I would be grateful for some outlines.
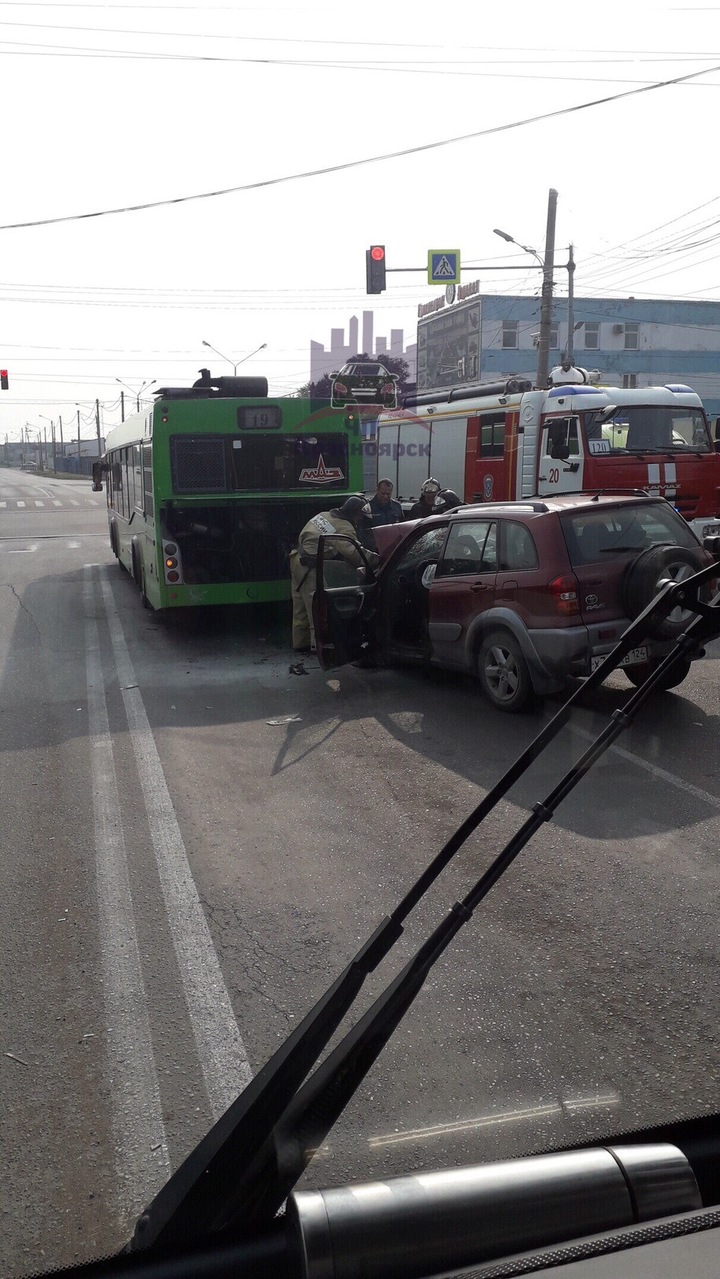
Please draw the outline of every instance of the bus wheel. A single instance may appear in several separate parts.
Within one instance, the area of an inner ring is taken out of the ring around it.
[[[143,568],[139,552],[135,541],[132,545],[132,578],[143,594],[144,593]]]

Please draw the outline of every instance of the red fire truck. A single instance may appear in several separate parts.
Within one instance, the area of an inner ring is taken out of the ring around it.
[[[486,502],[593,489],[640,489],[667,498],[700,536],[720,533],[720,443],[713,439],[700,397],[689,387],[680,384],[632,389],[588,384],[557,384],[546,390],[532,389],[532,382],[512,379],[406,397],[402,407],[382,414],[377,424],[378,477],[392,479],[398,500],[407,505],[416,499],[423,481],[433,475],[443,487],[454,489],[466,502]]]

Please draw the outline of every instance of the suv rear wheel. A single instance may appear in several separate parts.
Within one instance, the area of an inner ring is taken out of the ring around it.
[[[668,579],[679,583],[705,567],[701,551],[674,545],[659,545],[646,549],[629,565],[624,585],[624,602],[628,617],[635,618],[649,605]],[[691,610],[685,610],[678,606],[664,618],[661,613],[649,615],[647,626],[647,635],[662,639],[674,639],[685,630],[695,615]]]
[[[496,708],[515,713],[525,707],[532,695],[533,690],[528,667],[518,643],[508,631],[496,631],[487,636],[481,646],[478,662],[478,674],[484,693]]]

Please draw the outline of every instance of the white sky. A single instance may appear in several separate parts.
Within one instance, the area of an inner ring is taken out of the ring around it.
[[[540,281],[531,258],[491,234],[498,225],[526,244],[543,249],[548,189],[558,189],[557,262],[575,245],[577,295],[720,298],[720,180],[716,163],[720,70],[696,80],[511,130],[341,172],[136,212],[0,232],[0,365],[10,372],[10,391],[0,393],[0,440],[17,438],[24,424],[50,427],[38,415],[74,423],[77,401],[93,435],[91,404],[99,396],[106,427],[119,420],[118,383],[190,384],[205,363],[216,373],[233,370],[201,345],[204,338],[235,362],[265,342],[268,348],[238,371],[268,375],[272,394],[288,394],[309,377],[309,343],[372,306],[378,333],[400,326],[413,338],[418,304],[436,294],[422,275],[388,275],[388,292],[372,300],[365,295],[364,254],[371,242],[386,243],[388,267],[424,266],[429,248],[461,248],[465,264],[498,264],[498,273],[481,272],[483,292],[536,292]],[[522,120],[720,65],[720,6],[604,0],[603,4],[387,0],[381,6],[267,2],[260,5],[0,2],[0,91],[3,174],[2,226],[199,194],[372,157]],[[556,271],[557,296],[566,292],[565,271]],[[528,262],[528,275],[500,268]]]

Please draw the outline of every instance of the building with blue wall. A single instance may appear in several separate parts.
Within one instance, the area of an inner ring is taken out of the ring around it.
[[[628,387],[686,382],[700,395],[710,416],[720,415],[720,302],[582,297],[574,300],[574,364],[600,371],[603,383]],[[418,391],[515,376],[535,378],[540,321],[540,298],[481,295],[478,288],[470,297],[452,304],[448,299],[436,298],[431,314],[421,315],[418,324]],[[568,345],[567,300],[554,301],[549,367],[560,363]]]

